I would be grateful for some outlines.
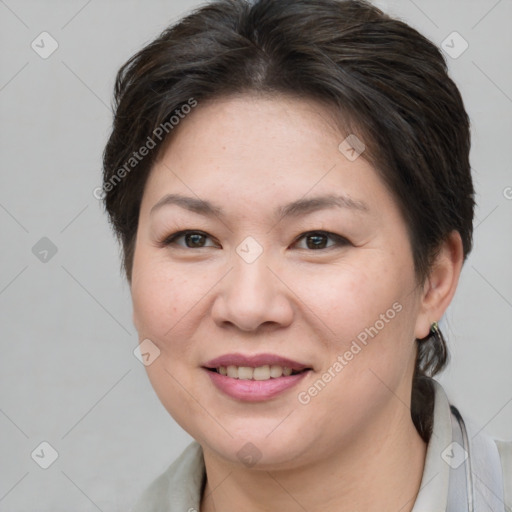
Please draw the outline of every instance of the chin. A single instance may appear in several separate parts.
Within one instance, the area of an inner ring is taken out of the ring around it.
[[[274,432],[268,435],[267,422],[265,422],[265,429],[253,426],[246,429],[240,429],[235,435],[232,430],[233,438],[227,435],[220,438],[210,439],[206,436],[199,440],[206,452],[210,450],[230,463],[260,470],[268,470],[287,469],[297,466],[306,449],[304,438],[297,433],[293,433],[285,429],[280,433]],[[261,434],[255,431],[260,430]]]

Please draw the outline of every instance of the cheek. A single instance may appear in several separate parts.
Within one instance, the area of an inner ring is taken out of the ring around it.
[[[132,282],[131,291],[134,323],[139,333],[140,338],[149,338],[161,349],[170,349],[170,340],[175,339],[177,333],[182,327],[180,319],[186,320],[188,312],[193,305],[194,293],[194,285],[185,273],[179,273],[149,251],[141,250],[134,261],[134,278]]]
[[[382,270],[386,268],[385,262],[376,262],[362,256],[356,262],[340,265],[323,275],[317,272],[309,277],[303,274],[298,279],[298,291],[305,304],[323,320],[325,330],[336,336],[341,348],[366,329],[378,322],[378,327],[382,330],[381,314],[385,315],[384,320],[396,316],[393,304],[400,301],[402,296],[402,289],[407,286],[400,273]],[[386,322],[386,328],[392,322]]]
[[[375,252],[368,252],[351,265],[345,265],[329,275],[327,279],[302,278],[302,283],[312,310],[322,319],[325,344],[325,368],[336,375],[335,384],[329,386],[336,395],[341,387],[354,397],[365,395],[369,400],[376,387],[385,388],[380,379],[394,389],[408,367],[415,348],[413,340],[415,307],[414,276],[412,265],[399,265],[388,257],[377,258]],[[339,364],[333,369],[335,362],[342,364],[342,371]]]
[[[172,277],[161,275],[153,270],[146,270],[143,277],[139,275],[138,279],[132,286],[131,291],[134,317],[139,334],[152,339],[155,338],[155,343],[161,343],[165,338],[166,333],[171,329],[176,320],[179,305],[183,303],[183,298],[179,296],[180,283],[176,283]]]
[[[190,432],[190,422],[194,424],[193,416],[200,413],[194,410],[195,402],[183,390],[183,386],[187,389],[191,388],[189,364],[192,358],[190,343],[187,342],[192,328],[193,307],[198,301],[197,294],[204,295],[204,289],[200,289],[197,282],[188,278],[188,272],[178,272],[166,262],[158,261],[154,254],[140,252],[134,266],[136,278],[132,282],[131,290],[134,321],[140,340],[149,339],[159,348],[159,355],[151,364],[145,367],[150,382],[161,402],[172,417],[186,430]]]

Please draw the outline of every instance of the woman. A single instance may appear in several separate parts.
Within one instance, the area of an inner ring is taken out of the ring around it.
[[[447,364],[446,343],[437,323],[453,298],[463,262],[471,250],[474,195],[469,162],[470,137],[468,115],[439,50],[415,30],[363,1],[313,0],[217,0],[186,17],[130,59],[117,74],[115,123],[104,154],[105,207],[123,247],[123,261],[133,300],[133,316],[150,381],[166,410],[196,440],[143,494],[133,511],[239,510],[504,511],[511,506],[512,443],[490,439],[461,416],[433,377]]]

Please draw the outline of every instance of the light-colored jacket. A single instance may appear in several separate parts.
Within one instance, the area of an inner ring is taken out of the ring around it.
[[[433,432],[427,448],[424,470],[419,492],[412,512],[512,512],[512,441],[495,440],[477,428],[471,420],[461,417],[457,409],[451,405],[441,385],[435,380],[435,398]],[[199,512],[202,488],[205,476],[205,468],[202,447],[194,441],[169,468],[151,483],[138,500],[131,512]]]

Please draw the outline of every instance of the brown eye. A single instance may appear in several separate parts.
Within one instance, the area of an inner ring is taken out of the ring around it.
[[[206,241],[212,239],[205,233],[198,231],[185,230],[172,234],[162,241],[160,245],[163,246],[175,245],[186,248],[196,248],[211,247],[216,245],[214,244],[206,245]]]
[[[297,243],[302,240],[306,242],[304,247],[300,247],[298,248],[314,250],[329,249],[333,247],[340,247],[349,244],[348,240],[341,236],[336,234],[322,231],[315,231],[311,232],[305,233],[298,238],[296,242]],[[330,239],[332,241],[332,245],[327,245]]]

